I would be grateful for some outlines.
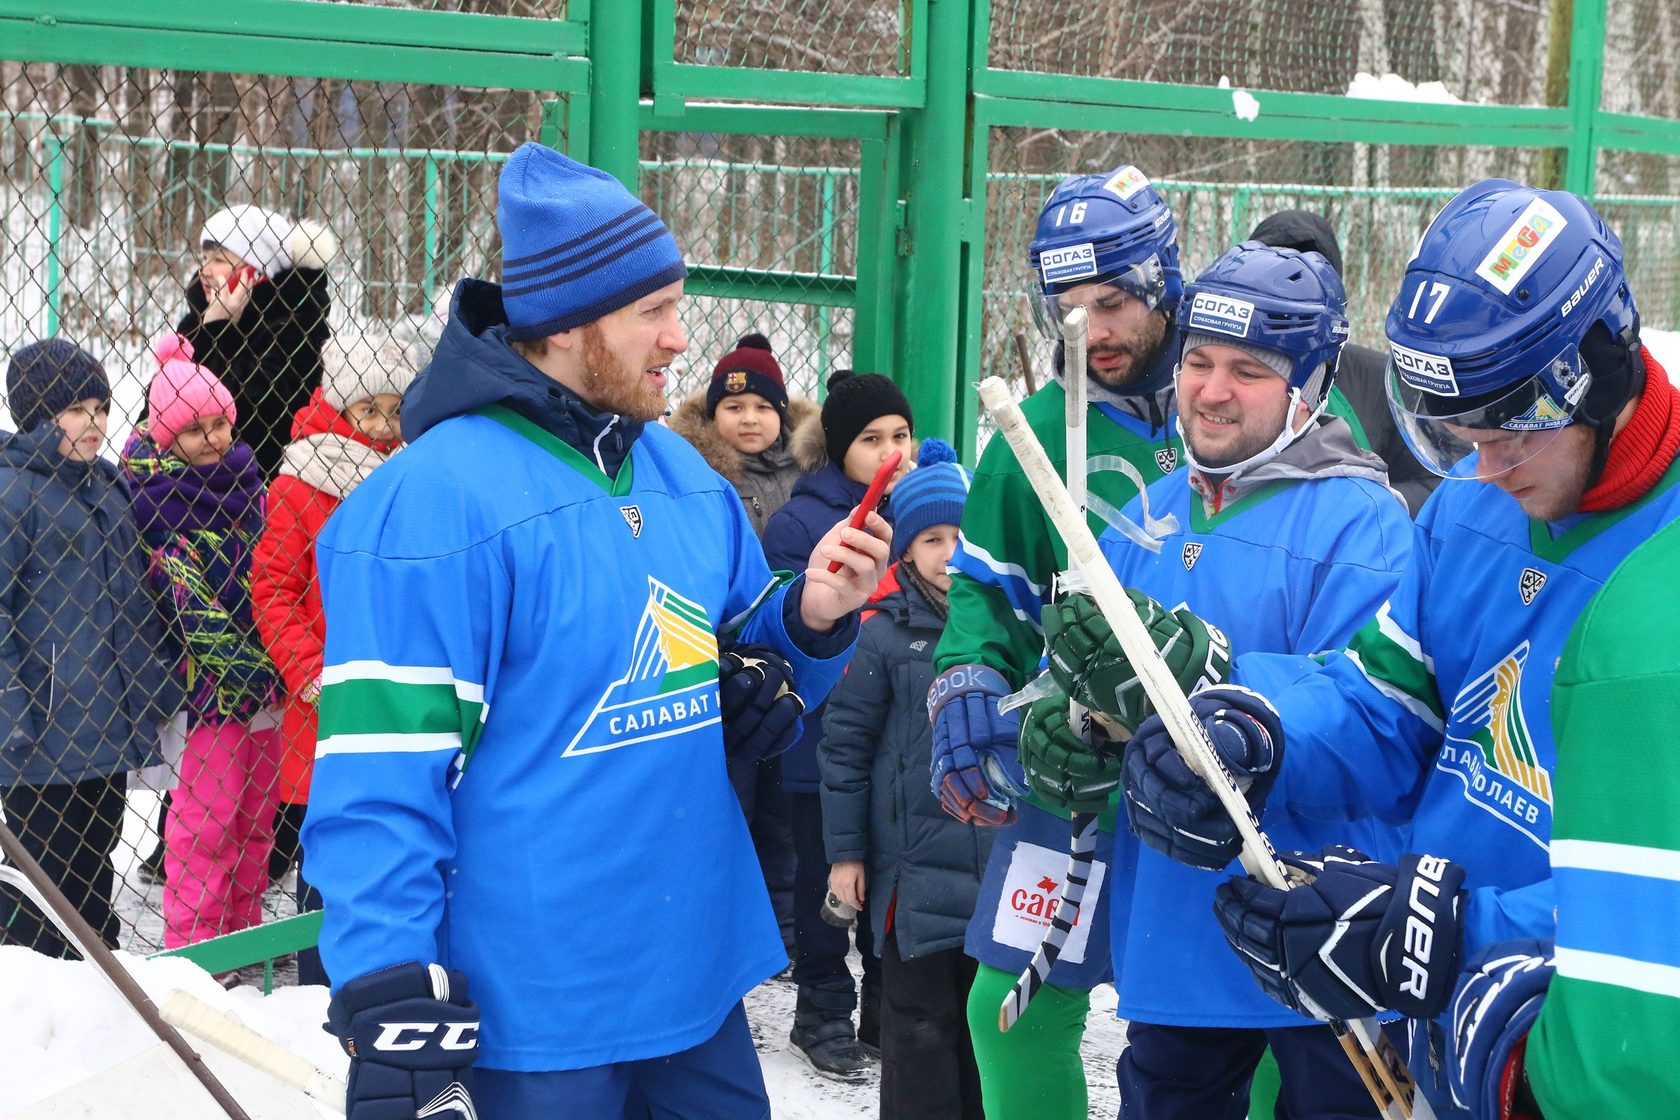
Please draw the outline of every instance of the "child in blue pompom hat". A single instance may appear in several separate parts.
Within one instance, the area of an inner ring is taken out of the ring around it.
[[[328,1023],[351,1055],[347,1120],[458,1111],[490,1117],[668,1115],[727,1118],[767,1116],[769,1104],[741,997],[787,962],[747,826],[727,777],[730,758],[758,758],[773,745],[753,728],[788,727],[790,705],[820,703],[843,670],[858,631],[858,611],[886,571],[891,529],[878,514],[861,531],[834,524],[787,576],[772,573],[736,490],[660,418],[670,365],[689,345],[678,311],[687,269],[662,220],[612,177],[537,144],[515,150],[500,175],[497,221],[503,242],[502,283],[463,279],[431,361],[405,392],[399,417],[409,447],[355,486],[320,534],[315,551],[326,624],[313,779],[303,837],[311,880],[325,900],[319,950],[334,991]],[[770,658],[739,652],[760,646],[791,671],[791,691],[768,684]]]
[[[850,669],[827,703],[818,755],[822,778],[822,817],[831,893],[861,911],[882,962],[880,1114],[884,1117],[973,1117],[981,1114],[980,1085],[966,1017],[967,995],[977,964],[962,948],[995,830],[974,828],[944,813],[928,782],[933,741],[924,702],[933,678],[932,656],[948,614],[949,565],[971,477],[944,442],[930,438],[921,444],[918,466],[897,483],[892,499],[898,587],[875,602],[876,612],[867,619]]]

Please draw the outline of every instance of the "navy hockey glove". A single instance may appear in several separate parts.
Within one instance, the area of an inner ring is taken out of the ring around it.
[[[1101,813],[1107,809],[1112,796],[1120,784],[1120,748],[1109,742],[1100,725],[1092,721],[1092,743],[1085,742],[1069,723],[1070,703],[1065,693],[1053,685],[1047,693],[1027,706],[1019,739],[1019,758],[1032,793],[1045,805],[1067,812]]]
[[[1145,844],[1182,863],[1207,870],[1221,870],[1241,853],[1241,834],[1214,792],[1183,760],[1159,715],[1150,717],[1137,730],[1125,748],[1122,767],[1129,827]],[[1283,733],[1279,716],[1263,696],[1238,686],[1220,686],[1189,697],[1190,706],[1257,818],[1282,765]]]
[[[1155,711],[1108,621],[1090,595],[1073,592],[1044,607],[1041,618],[1045,634],[1049,671],[1063,692],[1086,707],[1102,713],[1130,734]],[[1125,590],[1164,663],[1185,694],[1223,683],[1230,673],[1230,647],[1224,634],[1185,608],[1170,612],[1145,593],[1129,588]]]
[[[471,1070],[478,1048],[479,1010],[468,997],[466,976],[436,964],[409,962],[362,975],[345,983],[330,1000],[326,1029],[337,1036],[351,1059],[345,1112],[346,1120],[411,1120],[415,1117],[459,1113],[474,1115],[471,1097]]]
[[[1001,673],[982,665],[960,665],[938,676],[928,692],[927,703],[933,734],[931,789],[946,811],[959,820],[985,825],[1007,825],[1016,819],[1014,800],[1028,792],[1016,754],[1021,721],[1015,713],[1000,714],[997,702],[1011,691]]]
[[[772,648],[760,645],[734,645],[721,651],[719,659],[719,689],[722,732],[728,757],[752,763],[784,753],[800,736],[804,702],[795,690],[791,664]]]
[[[1404,855],[1397,866],[1371,861],[1355,849],[1333,846],[1317,856],[1296,852],[1281,857],[1302,885],[1283,891],[1240,877],[1219,885],[1215,895],[1215,914],[1229,942],[1269,996],[1303,1014],[1320,1020],[1362,1018],[1390,1008],[1412,1018],[1432,1018],[1446,1008],[1457,973],[1465,877],[1462,868],[1441,857]]]
[[[1539,1013],[1555,971],[1552,945],[1534,940],[1514,940],[1491,945],[1467,965],[1453,1000],[1450,1022],[1454,1033],[1454,1051],[1449,1071],[1454,1102],[1485,1120],[1537,1120],[1541,1116],[1528,1085],[1524,1057],[1528,1033]]]

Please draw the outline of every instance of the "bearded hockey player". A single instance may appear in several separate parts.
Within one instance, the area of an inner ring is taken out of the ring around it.
[[[1289,820],[1385,820],[1412,853],[1387,864],[1347,848],[1288,857],[1313,879],[1288,893],[1237,879],[1219,889],[1217,916],[1241,957],[1273,998],[1312,1016],[1352,1018],[1392,1009],[1413,1019],[1411,1068],[1439,1115],[1459,1115],[1446,1084],[1455,1032],[1446,1012],[1460,964],[1499,940],[1552,937],[1558,903],[1550,851],[1558,758],[1550,707],[1554,674],[1573,623],[1620,562],[1680,512],[1680,396],[1640,341],[1638,312],[1623,272],[1621,243],[1590,206],[1576,195],[1488,179],[1454,197],[1426,230],[1388,317],[1390,402],[1416,456],[1446,479],[1419,515],[1412,560],[1397,589],[1343,650],[1314,663],[1238,652],[1234,679],[1268,696],[1275,711],[1232,702],[1203,720],[1268,828]],[[1212,795],[1178,760],[1157,717],[1140,727],[1125,756],[1128,808],[1145,841],[1194,866],[1223,867],[1239,849],[1234,828]]]
[[[1152,551],[1110,530],[1101,540],[1106,559],[1160,634],[1192,635],[1164,652],[1185,690],[1221,681],[1228,662],[1219,635],[1198,628],[1199,618],[1217,625],[1235,649],[1307,655],[1342,646],[1386,599],[1411,554],[1412,525],[1379,457],[1358,447],[1345,420],[1323,414],[1349,329],[1340,277],[1321,255],[1247,242],[1228,251],[1186,288],[1181,308],[1183,355],[1175,381],[1188,470],[1173,473],[1148,488],[1149,515],[1176,523]],[[1122,836],[1109,881],[1114,981],[1129,1041],[1117,1064],[1123,1120],[1241,1120],[1248,1112],[1250,1079],[1269,1044],[1283,1075],[1279,1110],[1298,1120],[1377,1116],[1373,1101],[1329,1029],[1265,998],[1225,946],[1210,909],[1222,875],[1183,866]],[[1131,734],[1150,711],[1143,691],[1091,597],[1074,593],[1058,600],[1044,615],[1054,691],[1033,702],[1023,722],[1020,755],[1033,792],[1056,808],[1099,813],[1120,781],[1119,751],[1092,751],[1067,730],[1070,695],[1118,734]],[[1273,840],[1296,847],[1311,843],[1310,832],[1278,833]],[[1136,500],[1123,511],[1135,523],[1146,520]],[[1263,700],[1226,699],[1239,712]]]
[[[726,735],[744,659],[719,643],[763,643],[788,661],[809,702],[826,695],[850,653],[858,609],[885,573],[890,529],[874,516],[863,531],[837,526],[818,544],[807,572],[785,584],[772,575],[736,492],[679,435],[651,422],[664,411],[667,367],[688,343],[676,310],[687,270],[666,226],[610,176],[529,143],[512,155],[501,175],[497,222],[504,243],[503,285],[463,280],[433,360],[406,394],[401,418],[411,446],[356,489],[328,525],[317,548],[327,624],[318,754],[304,841],[310,877],[326,899],[320,951],[334,988],[328,1023],[350,1053],[349,1120],[461,1112],[486,1118],[622,1115],[628,1099],[659,1114],[734,1120],[768,1116],[768,1101],[740,999],[787,962],[750,839],[726,775]]]

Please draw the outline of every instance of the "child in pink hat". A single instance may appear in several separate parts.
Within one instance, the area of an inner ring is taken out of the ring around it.
[[[165,827],[165,946],[171,948],[259,924],[277,794],[277,774],[281,743],[275,713],[276,673],[253,623],[250,587],[252,553],[264,520],[264,487],[254,454],[235,434],[238,413],[228,388],[208,369],[194,362],[192,347],[181,335],[168,335],[153,346],[159,369],[148,391],[148,417],[131,435],[122,457],[142,538],[150,551],[150,582],[164,596],[166,617],[184,653],[182,665],[189,693],[187,745]]]

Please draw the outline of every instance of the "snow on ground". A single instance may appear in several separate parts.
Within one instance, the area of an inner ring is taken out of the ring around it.
[[[1461,103],[1461,99],[1449,92],[1441,81],[1430,81],[1414,84],[1401,76],[1390,73],[1378,76],[1363,72],[1358,72],[1347,88],[1346,95],[1351,98],[1434,103]]]
[[[51,959],[17,946],[0,946],[0,1054],[5,1054],[7,1076],[0,1080],[0,1118],[172,1116],[184,1120],[212,1119],[221,1115],[196,1086],[186,1084],[174,1056],[156,1050],[156,1039],[90,963]],[[172,989],[181,988],[294,1051],[325,1072],[342,1077],[348,1064],[335,1041],[321,1029],[328,999],[324,987],[281,987],[266,999],[252,986],[227,991],[198,967],[182,959],[151,959],[118,953],[154,1002],[161,1006]],[[771,980],[746,996],[748,1016],[777,1120],[861,1120],[877,1115],[878,1073],[850,1085],[820,1077],[786,1044],[797,991],[790,982]],[[1093,1117],[1116,1116],[1119,1107],[1112,1069],[1123,1043],[1124,1025],[1114,1018],[1114,992],[1107,986],[1097,989],[1083,1049]],[[206,1050],[207,1060],[240,1100],[263,1117],[304,1120],[333,1115],[262,1075],[251,1075],[232,1060]],[[90,1081],[94,1105],[47,1099]],[[100,1083],[99,1074],[128,1061],[111,1083]],[[202,1112],[189,1104],[201,1099]]]

